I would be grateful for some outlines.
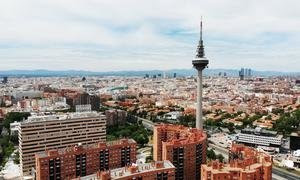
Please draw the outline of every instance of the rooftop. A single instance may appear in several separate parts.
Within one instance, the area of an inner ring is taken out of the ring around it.
[[[167,170],[171,169],[175,170],[175,168],[173,164],[170,161],[166,160],[164,161],[159,161],[150,163],[142,164],[137,164],[139,165],[134,164],[130,166],[121,168],[113,169],[109,171],[105,172],[99,172],[95,174],[83,177],[80,177],[80,180],[100,179],[101,179],[102,176],[107,177],[107,176],[111,178],[108,179],[119,179],[128,177],[136,175],[136,174],[145,173],[158,170]]]
[[[195,128],[191,128],[180,125],[166,124],[159,124],[154,126],[156,127],[154,128],[164,131],[173,132],[179,135],[178,136],[177,138],[170,139],[165,143],[178,144],[184,144],[196,142],[201,141],[206,139],[207,137],[206,133],[202,130],[200,130]]]
[[[258,128],[253,129],[249,128],[246,128],[241,131],[242,133],[251,134],[266,136],[270,136],[273,137],[277,136],[278,133],[276,131],[272,131],[257,127]]]
[[[214,174],[219,173],[229,173],[233,171],[238,171],[253,172],[258,168],[263,166],[268,167],[272,166],[272,157],[262,152],[257,151],[256,149],[252,148],[239,144],[233,144],[230,150],[230,158],[229,163],[225,164],[218,161],[214,161],[210,162],[207,164],[202,165],[202,167],[209,171],[213,172]]]
[[[101,142],[89,145],[82,145],[80,142],[79,144],[72,147],[64,148],[65,149],[49,150],[37,153],[36,154],[37,157],[42,158],[54,156],[59,156],[63,155],[67,153],[73,153],[77,151],[81,151],[87,149],[94,148],[107,147],[119,145],[127,144],[136,144],[136,142],[132,139],[122,139],[118,140],[105,142]]]
[[[37,122],[44,121],[60,120],[73,119],[89,118],[92,117],[99,117],[101,114],[95,111],[91,111],[93,112],[77,112],[71,113],[59,114],[43,115],[45,114],[40,115],[36,115],[30,116],[24,121],[23,120],[22,124],[27,123]]]
[[[129,167],[120,168],[111,170],[110,172],[111,178],[115,178],[122,177],[130,176],[139,173],[144,172],[148,172],[153,171],[159,169],[164,169],[175,168],[173,164],[170,161],[166,160],[165,161],[161,161],[150,163],[135,165],[133,165]],[[132,168],[134,169],[131,169]]]

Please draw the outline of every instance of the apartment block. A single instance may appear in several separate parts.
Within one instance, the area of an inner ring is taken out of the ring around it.
[[[274,131],[266,130],[258,127],[254,129],[253,129],[248,128],[242,129],[240,133],[237,135],[236,142],[244,144],[250,146],[254,147],[255,146],[261,146],[272,147],[276,148],[279,153],[279,147],[281,146],[283,138],[283,136],[278,134],[276,131]]]
[[[51,150],[38,153],[37,152],[35,156],[36,160],[36,180],[48,180],[71,179],[87,176],[93,174],[97,173],[97,171],[106,171],[110,169],[118,168],[128,166],[136,162],[136,142],[132,139],[120,139],[122,140],[108,142],[106,143],[101,142],[96,144],[84,146],[80,144],[71,148],[62,149],[58,150]]]
[[[66,148],[81,143],[84,145],[93,144],[99,142],[105,142],[106,138],[106,119],[104,115],[94,112],[86,112],[82,113],[72,113],[60,115],[47,115],[39,116],[41,115],[27,117],[29,118],[21,123],[19,127],[19,143],[20,161],[21,169],[24,175],[31,175],[32,169],[35,168],[35,153],[42,152],[46,150]]]
[[[229,163],[227,164],[221,163],[217,161],[213,161],[207,164],[202,165],[201,170],[201,180],[212,180],[216,179],[221,180],[253,180],[257,179],[270,180],[272,179],[272,158],[268,155],[262,152],[259,152],[253,148],[238,144],[233,144],[230,150],[229,157]]]
[[[111,126],[125,124],[126,122],[127,112],[123,110],[113,109],[109,110],[106,110],[105,113],[107,121],[107,126]]]
[[[134,180],[175,180],[175,168],[171,162],[166,160],[164,161],[159,161],[150,163],[133,165],[108,171],[104,171],[100,172],[100,171],[95,174],[88,176],[75,179],[76,180]]]
[[[200,172],[201,164],[206,163],[206,157],[207,137],[205,133],[201,130],[194,128],[190,128],[182,126],[177,125],[165,124],[155,125],[154,129],[153,148],[154,160],[158,161],[165,160],[169,160],[175,167],[175,179],[200,179]]]

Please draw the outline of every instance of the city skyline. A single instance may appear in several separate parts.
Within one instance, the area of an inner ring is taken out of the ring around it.
[[[299,18],[300,14],[297,9],[297,2],[292,0],[283,2],[278,0],[272,2],[272,6],[267,2],[254,1],[242,2],[237,2],[230,0],[224,0],[216,2],[196,1],[175,2],[171,1],[157,2],[132,1],[123,2],[89,1],[78,1],[74,3],[70,1],[45,1],[41,2],[33,1],[20,2],[12,1],[1,1],[0,6],[0,20],[2,27],[0,31],[0,70],[23,69],[36,69],[63,70],[76,69],[101,72],[108,71],[131,70],[145,70],[158,69],[162,70],[178,68],[188,69],[192,68],[191,61],[196,54],[195,49],[199,39],[199,26],[200,16],[204,16],[205,30],[204,35],[206,54],[210,57],[211,61],[209,68],[215,68],[236,69],[242,67],[248,67],[259,70],[271,70],[289,72],[297,72],[300,68],[299,58],[300,30]]]
[[[151,173],[150,179],[160,179],[154,177],[166,177],[170,180],[185,179],[204,179],[222,174],[222,177],[236,176],[249,178],[255,176],[268,180],[274,179],[299,179],[294,170],[299,170],[300,164],[299,128],[300,120],[300,79],[295,76],[274,76],[270,77],[252,76],[252,72],[248,68],[240,69],[240,78],[229,76],[223,72],[219,75],[203,77],[203,97],[198,102],[199,92],[199,84],[195,81],[195,77],[174,75],[167,77],[162,73],[158,74],[130,77],[122,76],[38,76],[0,77],[0,121],[2,125],[0,129],[1,136],[0,157],[0,178],[9,179],[35,178],[30,172],[36,172],[37,177],[44,180],[49,175],[50,179],[70,179],[65,176],[86,179],[92,176],[99,180],[105,180],[100,176],[105,175],[113,179],[146,176]],[[84,151],[78,151],[74,154],[70,154],[70,147],[78,148],[87,144],[96,144],[100,142],[110,142],[121,138],[132,139],[136,142],[136,149],[117,148],[118,154],[113,151],[103,151],[89,148]],[[195,128],[197,116],[200,103],[203,108],[203,130]],[[131,166],[125,166],[132,152],[134,156]],[[121,162],[120,167],[109,166],[109,162]],[[39,154],[47,159],[34,159]],[[129,173],[120,173],[129,169],[136,170]],[[238,156],[244,152],[246,156]],[[286,168],[291,169],[287,174]],[[263,156],[256,156],[258,152]],[[157,164],[164,165],[157,168]],[[237,150],[233,155],[233,149]],[[109,171],[103,171],[102,167]],[[53,149],[58,151],[48,151]]]

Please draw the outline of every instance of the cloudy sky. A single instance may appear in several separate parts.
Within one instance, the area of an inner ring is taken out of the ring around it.
[[[100,71],[123,70],[144,70],[157,69],[192,68],[191,62],[194,56],[199,37],[199,20],[202,14],[204,18],[204,36],[206,55],[210,60],[209,68],[230,68],[237,69],[241,67],[248,67],[259,70],[300,71],[300,0],[294,0],[144,0],[25,0],[0,0],[0,70],[21,69],[39,69],[66,70],[70,69]]]

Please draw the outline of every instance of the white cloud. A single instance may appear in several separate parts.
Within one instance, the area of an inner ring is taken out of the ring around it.
[[[101,71],[109,70],[191,68],[191,60],[195,53],[200,15],[204,16],[205,41],[207,56],[211,59],[210,68],[238,68],[242,66],[248,66],[252,68],[271,70],[300,71],[300,57],[298,53],[300,49],[300,13],[298,9],[300,2],[296,0],[274,0],[270,1],[252,0],[245,1],[227,0],[189,0],[185,1],[175,0],[154,0],[150,1],[134,0],[45,0],[41,1],[35,0],[2,0],[0,4],[0,57],[1,69],[47,68],[52,69],[81,69]],[[294,64],[286,64],[287,59]],[[174,33],[179,30],[180,34]]]

